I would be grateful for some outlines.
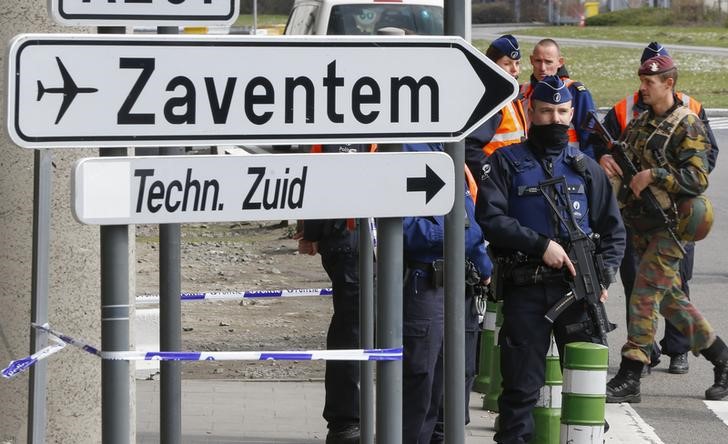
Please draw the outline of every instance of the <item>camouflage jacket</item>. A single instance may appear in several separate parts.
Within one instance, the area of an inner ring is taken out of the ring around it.
[[[623,140],[628,144],[631,159],[639,169],[651,169],[653,183],[649,186],[664,209],[674,208],[676,203],[681,197],[698,195],[704,192],[708,185],[708,153],[711,147],[704,124],[698,117],[677,102],[664,116],[657,116],[650,110],[646,111],[630,124],[623,135]],[[671,135],[666,140],[662,148],[653,153],[654,143],[648,146],[648,142],[658,128],[673,112],[680,119]],[[619,203],[624,207],[623,213],[626,219],[631,216],[638,217],[644,204],[630,192],[624,201]]]

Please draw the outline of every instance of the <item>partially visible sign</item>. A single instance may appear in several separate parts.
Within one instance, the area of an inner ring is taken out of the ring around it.
[[[280,155],[230,156],[104,157],[80,159],[74,168],[72,191],[72,208],[77,221],[88,224],[110,225],[243,221],[287,219],[317,219],[441,215],[449,212],[453,204],[454,167],[451,158],[442,152],[408,152],[404,153],[302,154]]]
[[[55,21],[63,25],[106,26],[118,25],[122,26],[143,25],[209,25],[214,24],[229,25],[235,22],[239,13],[239,0],[49,0],[51,15]]]

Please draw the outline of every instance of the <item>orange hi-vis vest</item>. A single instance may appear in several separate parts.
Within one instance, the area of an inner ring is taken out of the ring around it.
[[[639,102],[639,91],[627,96],[618,103],[614,105],[614,109],[616,117],[622,131],[624,131],[628,124],[638,116],[641,113],[633,107]],[[700,111],[702,108],[702,104],[698,101],[683,93],[677,91],[676,95],[682,103],[697,115],[700,115]]]
[[[475,203],[477,198],[478,186],[469,168],[467,166],[464,168],[465,174],[466,182],[473,201]]]
[[[509,103],[501,110],[502,120],[493,137],[488,143],[483,146],[483,150],[488,157],[496,150],[504,146],[522,142],[526,138],[527,132],[527,124],[523,106],[520,100],[516,99]]]
[[[521,85],[522,104],[524,110],[527,110],[530,105],[530,97],[533,91],[533,86],[531,82],[529,82]],[[569,145],[578,149],[580,149],[580,144],[578,138],[576,129],[575,129],[572,121],[569,126],[568,134],[569,140]],[[561,79],[567,88],[571,86],[575,81],[569,78],[561,78]],[[527,125],[530,125],[530,122],[527,118]]]

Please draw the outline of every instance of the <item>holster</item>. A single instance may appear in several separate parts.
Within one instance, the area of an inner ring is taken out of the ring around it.
[[[431,283],[434,288],[439,288],[444,287],[444,259],[438,259],[432,262]]]
[[[444,287],[444,259],[437,259],[429,263],[411,261],[407,261],[406,265],[408,269],[417,269],[426,273],[430,279],[430,283],[433,288],[439,288]]]
[[[491,289],[490,294],[494,302],[502,301],[504,296],[503,285],[505,276],[505,272],[506,264],[499,261],[494,261],[493,266],[493,270],[491,278],[490,289]]]

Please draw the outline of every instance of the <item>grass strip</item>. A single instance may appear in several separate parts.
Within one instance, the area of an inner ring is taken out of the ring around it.
[[[570,46],[563,44],[562,49],[566,65],[573,79],[581,82],[589,88],[598,107],[609,107],[639,87],[639,80],[636,73],[642,49],[614,48],[599,46]],[[705,108],[728,108],[728,78],[725,74],[728,70],[728,57],[679,52],[674,54],[674,58],[679,68],[678,89],[701,101]],[[526,82],[532,70],[528,57],[533,48],[533,44],[524,42],[520,45],[523,56],[521,63],[522,72],[519,82]],[[476,39],[473,43],[480,51],[485,52],[489,42]]]

